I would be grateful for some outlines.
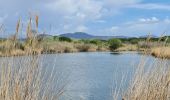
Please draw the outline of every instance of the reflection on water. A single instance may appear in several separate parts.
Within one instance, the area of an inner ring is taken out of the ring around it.
[[[67,80],[68,84],[67,83],[66,91],[61,99],[62,100],[112,100],[112,91],[121,81],[123,76],[124,77],[126,78],[126,82],[123,82],[122,86],[125,90],[127,88],[129,81],[132,77],[134,70],[139,62],[142,55],[140,55],[136,53],[120,53],[120,54],[115,52],[113,53],[105,52],[101,53],[97,52],[98,53],[77,53],[57,54],[52,54],[42,55],[41,58],[42,58],[41,63],[45,71],[46,69],[49,74],[50,74],[52,70],[57,73],[55,77],[60,77],[60,79],[65,80]],[[149,57],[146,57],[151,60],[155,58],[147,56]],[[57,83],[52,83],[55,85],[60,84],[59,83],[55,82]],[[19,59],[21,58],[16,58]]]
[[[122,54],[124,53],[118,52],[112,52],[109,54],[118,55]]]

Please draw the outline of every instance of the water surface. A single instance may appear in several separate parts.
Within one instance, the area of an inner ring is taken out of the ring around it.
[[[61,86],[58,84],[63,84],[67,83],[64,94],[61,100],[113,100],[112,96],[114,90],[115,92],[115,88],[120,86],[121,84],[122,90],[123,91],[125,91],[128,86],[130,79],[132,79],[133,74],[141,59],[142,55],[139,54],[134,52],[118,53],[102,52],[88,52],[84,53],[74,53],[54,54],[50,54],[42,55],[40,56],[41,60],[40,59],[40,64],[42,64],[44,72],[48,73],[49,74],[54,73],[58,73],[54,76],[60,79],[56,82],[53,83],[54,86]],[[19,62],[19,61],[23,63],[22,67],[23,66],[25,65],[29,57],[23,56],[24,57],[5,58],[6,59],[12,59],[13,63],[12,64],[13,66],[17,65],[14,63]],[[146,55],[144,59],[149,61],[152,62],[155,58]],[[0,58],[1,62],[4,58]],[[48,76],[47,79],[48,81]]]
[[[55,70],[63,73],[63,75],[66,75],[69,80],[69,84],[66,89],[67,90],[65,94],[66,95],[65,99],[68,100],[69,97],[69,100],[113,100],[112,96],[113,90],[114,92],[115,87],[119,87],[121,82],[122,78],[124,78],[124,81],[122,83],[122,88],[125,89],[127,88],[129,82],[132,77],[135,68],[137,67],[142,55],[139,54],[134,52],[120,53],[114,53],[106,52],[100,53],[102,52],[99,52],[95,53],[77,53],[57,54],[53,54],[45,55],[45,58],[43,62],[48,68],[52,68],[52,64],[55,64]],[[152,60],[155,58],[148,56],[147,57],[148,60]]]

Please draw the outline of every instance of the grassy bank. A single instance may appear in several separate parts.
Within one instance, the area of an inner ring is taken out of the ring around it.
[[[38,16],[35,16],[34,21],[32,16],[30,18],[26,28],[25,32],[22,31],[22,34],[26,34],[26,35],[25,39],[21,40],[19,38],[21,31],[21,20],[19,19],[16,25],[16,30],[13,35],[7,38],[3,39],[0,40],[0,56],[11,56],[26,55],[30,54],[35,55],[33,54],[53,53],[61,53],[82,52],[87,52],[114,51],[118,52],[123,51],[145,51],[146,49],[150,51],[153,56],[160,57],[165,56],[163,57],[169,58],[168,49],[169,51],[168,47],[167,47],[163,49],[167,52],[165,53],[159,53],[160,51],[157,47],[161,48],[165,43],[163,42],[166,41],[169,45],[170,41],[167,36],[160,38],[133,38],[113,38],[108,40],[92,39],[74,39],[66,37],[58,36],[52,36],[45,34],[43,34],[39,33],[38,28],[39,24],[38,20]],[[2,27],[0,31],[3,30]]]
[[[157,47],[152,49],[151,50],[151,54],[156,57],[163,58],[170,58],[170,47]]]
[[[144,58],[146,57],[142,57],[142,58],[139,64],[136,69],[134,76],[130,82],[130,84],[127,90],[122,93],[118,94],[118,95],[122,97],[122,100],[169,100],[170,94],[169,89],[170,91],[170,72],[169,61],[165,59],[157,59],[151,62],[148,62],[151,64],[147,65],[148,61]],[[162,58],[166,58],[167,54],[163,55],[161,55]],[[156,51],[157,52],[158,52],[157,48]],[[160,49],[159,47],[158,49]],[[166,49],[167,51],[167,48]]]
[[[83,52],[93,52],[112,51],[120,52],[125,51],[139,51],[137,52],[145,51],[147,50],[149,54],[150,54],[156,57],[161,57],[170,58],[169,50],[170,46],[163,46],[163,43],[159,42],[161,43],[150,42],[148,43],[144,41],[139,41],[138,43],[134,44],[129,43],[120,41],[121,42],[113,41],[118,39],[102,40],[98,40],[94,39],[88,40],[79,40],[67,38],[71,40],[72,41],[62,40],[59,39],[64,37],[55,37],[51,37],[49,38],[41,38],[43,39],[37,38],[31,39],[27,39],[24,41],[15,40],[15,41],[11,39],[7,39],[0,42],[0,56],[14,56],[21,55],[34,54],[53,53],[64,53]]]

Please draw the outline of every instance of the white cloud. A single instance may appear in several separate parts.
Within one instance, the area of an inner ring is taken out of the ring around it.
[[[2,24],[8,16],[9,15],[3,15],[5,16],[0,16],[0,23]]]
[[[118,26],[112,26],[110,29],[111,32],[117,31],[119,28]]]
[[[139,18],[138,20],[134,21],[130,21],[125,23],[125,25],[130,26],[130,25],[139,24],[154,24],[159,23],[160,20],[156,17],[153,17],[149,18]]]
[[[99,19],[101,20],[97,20],[94,22],[101,23],[106,23],[106,20],[103,20]]]
[[[168,5],[149,3],[143,4],[141,1],[143,0],[42,0],[44,1],[38,0],[0,0],[0,22],[4,22],[3,21],[8,18],[11,19],[6,23],[15,30],[15,27],[13,27],[16,23],[17,19],[21,16],[24,20],[28,19],[29,15],[29,11],[34,11],[39,13],[40,15],[40,25],[42,29],[47,30],[46,28],[51,25],[55,27],[56,33],[60,32],[61,33],[79,31],[90,31],[93,33],[98,33],[97,30],[99,29],[93,29],[90,27],[86,27],[95,24],[97,28],[97,24],[99,24],[103,27],[105,27],[109,26],[110,22],[108,21],[113,21],[114,23],[114,17],[113,19],[110,17],[117,15],[115,14],[119,14],[123,13],[123,9],[133,8],[137,9],[154,10],[170,10],[170,6]],[[158,30],[160,26],[158,25],[165,26],[170,23],[170,19],[169,18],[162,20],[156,17],[151,17],[149,18],[141,18],[135,21],[129,22],[119,26],[114,26],[103,30],[100,26],[101,30],[106,31],[106,30],[111,33],[115,32],[116,33],[129,33],[127,34],[148,31],[152,29]],[[8,13],[8,17],[4,17],[4,16],[7,12]]]
[[[131,5],[136,4],[140,2],[142,0],[106,0],[104,1],[106,5],[110,5],[112,7],[118,6],[117,7]]]
[[[109,36],[109,34],[113,35],[117,34],[116,35],[132,36],[136,36],[139,35],[137,36],[144,35],[150,33],[160,35],[164,32],[166,31],[167,33],[170,32],[169,28],[167,27],[170,26],[170,19],[168,18],[163,19],[161,20],[155,17],[151,17],[153,18],[141,18],[135,21],[128,22],[123,24],[119,26],[112,26],[112,27],[100,30],[100,33],[107,33]],[[168,35],[170,35],[169,33]]]
[[[76,29],[76,31],[81,32],[85,32],[89,29],[87,27],[82,25],[83,26],[78,26]]]
[[[67,16],[71,16],[82,19],[95,19],[100,18],[101,14],[100,11],[101,13],[102,7],[102,3],[98,1],[90,0],[54,0],[56,1],[47,4],[46,7],[61,15]]]
[[[146,23],[144,24],[149,23],[147,24],[151,23],[155,23],[159,22],[159,19],[155,17],[151,17],[153,18],[140,18],[138,23]]]
[[[170,10],[170,5],[160,4],[149,3],[145,4],[138,3],[138,4],[126,6],[128,7],[142,9],[155,10]]]

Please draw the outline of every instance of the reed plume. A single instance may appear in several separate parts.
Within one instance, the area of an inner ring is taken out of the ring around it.
[[[37,15],[35,17],[36,27],[36,31],[38,34],[38,30],[39,20],[39,16]]]
[[[33,38],[32,37],[32,31],[31,33],[32,29],[32,18],[30,16],[29,22],[27,28],[27,39]]]
[[[16,41],[18,36],[20,26],[21,20],[20,18],[17,22],[15,36],[14,34],[13,40]]]

